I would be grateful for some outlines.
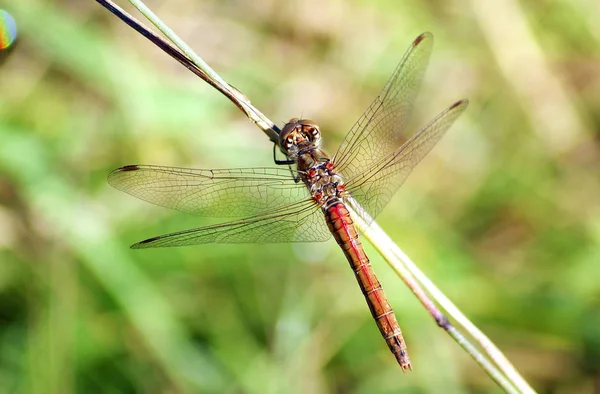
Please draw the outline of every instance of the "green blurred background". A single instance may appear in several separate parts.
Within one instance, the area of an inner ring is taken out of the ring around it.
[[[365,245],[403,328],[415,370],[404,377],[381,338],[343,256],[333,241],[322,244],[217,245],[142,251],[128,250],[131,243],[159,234],[215,222],[150,205],[108,187],[105,175],[118,166],[136,163],[212,168],[272,165],[272,147],[267,138],[223,97],[91,0],[0,0],[0,7],[16,17],[21,42],[0,67],[0,393],[163,393],[196,392],[241,393],[451,393],[500,391],[484,372],[439,328],[370,245]],[[410,132],[459,98],[470,98],[471,106],[378,218],[379,224],[500,348],[539,393],[600,393],[600,93],[600,8],[597,1],[380,1],[208,1],[176,0],[147,3],[207,61],[278,124],[300,115],[319,121],[330,153],[379,91],[413,38],[425,30],[435,34],[436,44]]]

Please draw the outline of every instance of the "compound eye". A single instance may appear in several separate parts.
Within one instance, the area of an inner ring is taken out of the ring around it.
[[[320,132],[318,127],[312,126],[310,127],[309,127],[307,131],[312,141],[316,141],[320,139]]]
[[[292,118],[289,122],[285,124],[279,136],[279,145],[284,151],[289,152],[289,150],[294,144],[294,136],[296,132],[300,126],[297,118]]]
[[[317,139],[320,134],[319,128],[317,124],[313,121],[309,120],[303,120],[302,123],[303,131],[307,137],[313,140]]]

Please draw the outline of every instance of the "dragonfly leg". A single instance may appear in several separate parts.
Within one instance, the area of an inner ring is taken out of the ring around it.
[[[301,182],[300,181],[300,179],[296,174],[295,175],[293,170],[291,165],[292,164],[288,165],[289,169],[293,179],[294,179],[295,183]]]
[[[280,165],[288,165],[291,174],[293,179],[297,184],[300,180],[300,178],[294,174],[294,172],[291,165],[295,164],[295,161],[291,160],[278,160],[276,156],[277,146],[279,145],[275,144],[274,143],[273,152],[273,157],[275,164]]]
[[[296,163],[294,161],[289,159],[285,160],[278,160],[276,156],[277,146],[279,146],[275,143],[274,142],[273,153],[273,159],[276,165],[291,165]]]

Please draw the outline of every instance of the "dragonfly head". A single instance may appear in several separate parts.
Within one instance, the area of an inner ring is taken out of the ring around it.
[[[279,137],[279,145],[283,152],[290,157],[294,157],[298,155],[315,149],[319,147],[321,139],[321,135],[319,130],[319,126],[313,121],[308,119],[302,119],[292,118],[283,128]]]

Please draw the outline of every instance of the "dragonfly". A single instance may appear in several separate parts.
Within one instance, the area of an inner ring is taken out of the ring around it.
[[[400,326],[380,283],[363,248],[351,211],[370,223],[384,208],[415,167],[434,146],[469,104],[467,100],[458,100],[403,143],[403,136],[427,67],[433,46],[433,34],[424,32],[413,41],[380,93],[353,126],[333,156],[329,157],[321,147],[322,137],[320,127],[313,120],[293,118],[279,131],[276,145],[287,159],[274,162],[288,167],[219,169],[198,169],[135,164],[121,167],[108,174],[108,182],[115,188],[145,201],[189,214],[230,219],[226,222],[153,237],[134,244],[133,249],[182,246],[217,243],[254,243],[321,242],[334,238],[351,266],[366,302],[383,338],[403,371],[413,370]]]

